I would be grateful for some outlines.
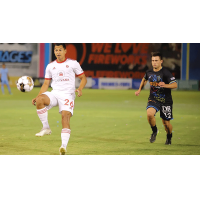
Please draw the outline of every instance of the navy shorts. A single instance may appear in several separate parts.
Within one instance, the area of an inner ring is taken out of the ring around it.
[[[156,111],[156,112],[160,111],[160,116],[163,120],[167,120],[168,121],[173,119],[172,108],[172,104],[166,103],[162,103],[157,101],[151,100],[149,100],[147,104],[146,110],[151,107],[153,107]]]

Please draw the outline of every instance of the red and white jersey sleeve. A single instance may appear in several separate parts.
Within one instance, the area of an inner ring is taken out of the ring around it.
[[[60,91],[62,91],[66,93],[74,93],[75,91],[75,77],[76,75],[79,76],[83,74],[84,74],[84,72],[80,65],[76,60],[66,59],[64,62],[60,63],[56,60],[47,65],[45,76],[45,79],[50,80],[52,79],[51,88],[52,86],[53,90]]]
[[[84,73],[80,65],[76,60],[73,66],[73,70],[76,75],[79,76],[83,74],[84,74]]]

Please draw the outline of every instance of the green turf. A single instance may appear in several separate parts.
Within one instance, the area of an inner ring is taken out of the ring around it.
[[[134,96],[135,90],[103,90],[83,89],[83,97],[75,99],[75,106],[74,115],[71,119],[71,137],[68,144],[67,154],[72,155],[200,155],[200,92],[188,91],[173,91],[174,107],[172,124],[174,128],[173,137],[171,146],[164,145],[166,139],[166,135],[158,113],[156,117],[157,123],[160,132],[155,143],[151,144],[149,141],[151,130],[146,118],[146,104],[149,91],[142,91],[139,97]],[[39,88],[35,88],[29,93],[22,93],[12,87],[13,96],[7,93],[4,95],[0,94],[0,155],[59,155],[58,151],[61,144],[61,117],[58,111],[58,107],[54,108],[49,111],[49,121],[52,131],[51,135],[38,138],[34,136],[41,128],[41,123],[36,113],[36,109],[31,103],[31,99],[35,97],[39,92]],[[5,88],[6,93],[8,88]]]

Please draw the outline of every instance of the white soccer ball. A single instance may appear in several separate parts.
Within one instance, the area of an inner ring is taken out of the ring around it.
[[[33,89],[34,85],[34,83],[31,77],[27,76],[22,76],[22,77],[18,79],[17,85],[17,89],[22,92],[29,92]]]

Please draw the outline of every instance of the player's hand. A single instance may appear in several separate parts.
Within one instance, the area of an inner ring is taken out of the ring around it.
[[[161,87],[165,87],[165,83],[163,82],[159,82],[158,86],[159,85]]]
[[[82,91],[83,90],[77,89],[74,91],[79,93],[78,94],[77,96],[80,97],[82,96]]]
[[[32,99],[32,103],[35,107],[36,105],[36,98]]]
[[[140,92],[140,90],[139,90],[134,93],[136,94],[134,95],[139,96]]]

